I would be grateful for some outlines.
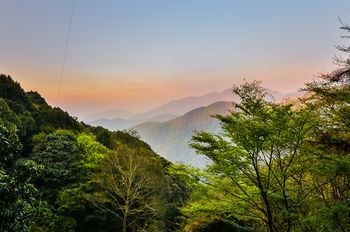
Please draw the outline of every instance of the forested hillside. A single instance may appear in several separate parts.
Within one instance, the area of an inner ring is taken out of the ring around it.
[[[148,231],[174,231],[179,225],[179,213],[178,209],[184,202],[187,196],[187,189],[183,182],[168,174],[166,170],[170,163],[153,152],[147,144],[125,132],[112,132],[100,127],[92,127],[79,122],[60,109],[49,106],[43,98],[36,92],[26,92],[10,76],[0,75],[0,227],[0,231],[136,231],[142,229]]]

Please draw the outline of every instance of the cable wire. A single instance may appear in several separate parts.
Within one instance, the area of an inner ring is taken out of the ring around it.
[[[73,0],[72,3],[72,5],[70,17],[68,26],[68,30],[66,38],[65,46],[64,50],[64,54],[61,68],[60,73],[59,79],[58,90],[56,100],[56,106],[58,106],[60,98],[61,91],[64,74],[65,67],[67,54],[69,43],[71,31],[72,24],[74,12],[75,4],[75,0]]]

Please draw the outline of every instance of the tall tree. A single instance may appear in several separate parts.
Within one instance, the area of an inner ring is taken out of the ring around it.
[[[106,157],[100,172],[96,174],[95,179],[96,183],[100,186],[102,191],[91,197],[91,200],[99,207],[111,213],[117,217],[122,221],[122,231],[125,232],[128,228],[132,229],[141,228],[150,224],[157,216],[157,200],[153,197],[161,183],[157,182],[157,178],[152,173],[151,168],[153,165],[146,150],[139,150],[131,149],[121,144],[113,153]]]
[[[318,175],[313,177],[314,182],[319,182],[328,179],[332,180],[326,185],[322,185],[317,189],[320,196],[319,208],[312,213],[310,225],[316,226],[323,225],[325,230],[346,231],[350,226],[349,220],[350,210],[350,205],[349,201],[350,197],[350,62],[349,58],[350,50],[350,46],[336,46],[340,51],[344,52],[347,57],[335,57],[335,61],[338,65],[337,69],[330,73],[323,74],[316,80],[307,84],[306,90],[310,91],[312,95],[309,100],[310,104],[314,105],[317,109],[319,116],[317,123],[317,133],[311,144],[314,153],[318,158],[319,169]],[[341,29],[350,34],[350,25],[342,23]],[[346,34],[343,38],[350,38]]]
[[[239,111],[226,116],[216,116],[222,124],[222,134],[215,135],[205,132],[200,132],[193,136],[193,142],[191,146],[196,149],[198,153],[206,156],[213,161],[207,171],[212,175],[204,179],[209,186],[214,186],[228,196],[236,208],[232,213],[238,218],[244,217],[249,220],[257,219],[265,225],[269,231],[289,231],[293,229],[296,223],[302,216],[299,209],[305,199],[316,189],[304,184],[309,175],[308,167],[313,161],[308,155],[306,147],[307,141],[313,136],[315,127],[313,110],[303,106],[295,107],[291,104],[277,104],[266,101],[267,92],[261,87],[259,82],[251,82],[238,87],[234,87],[233,92],[241,97],[241,103],[237,105]]]
[[[54,204],[60,190],[67,185],[74,182],[79,179],[81,154],[77,145],[76,140],[72,133],[68,131],[59,130],[54,133],[48,135],[40,134],[34,138],[35,144],[31,158],[38,164],[42,166],[42,170],[36,178],[36,186],[42,190],[44,198],[48,200],[52,204]]]
[[[10,123],[3,123],[0,117],[0,223],[0,231],[38,231],[35,229],[45,228],[41,226],[44,221],[48,221],[47,225],[46,229],[51,228],[48,226],[51,221],[51,215],[52,216],[50,208],[45,202],[40,200],[39,197],[38,191],[31,182],[31,179],[35,173],[40,172],[40,167],[33,162],[25,160],[18,160],[18,156],[21,151],[22,146],[17,135],[17,130],[16,126]]]

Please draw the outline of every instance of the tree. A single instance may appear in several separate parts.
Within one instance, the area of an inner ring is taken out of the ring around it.
[[[344,231],[350,227],[349,221],[350,209],[350,205],[349,201],[350,197],[350,62],[349,58],[350,50],[350,46],[337,46],[337,48],[348,56],[347,58],[335,57],[335,61],[338,65],[337,69],[330,73],[323,74],[316,80],[307,84],[305,89],[313,94],[309,98],[309,103],[315,107],[319,116],[317,123],[317,133],[311,144],[313,154],[318,157],[318,175],[313,177],[314,182],[320,182],[326,180],[330,180],[328,184],[320,186],[317,190],[321,197],[317,203],[318,207],[306,220],[307,224],[317,228],[323,227],[323,230]],[[341,29],[350,34],[350,25],[342,23]],[[349,36],[341,36],[344,38],[349,38]]]
[[[245,83],[240,87],[234,87],[233,92],[241,97],[241,103],[237,105],[239,112],[235,112],[225,116],[215,116],[220,120],[222,127],[222,134],[215,135],[205,132],[195,133],[191,146],[196,149],[197,153],[207,156],[213,162],[206,171],[212,175],[198,179],[215,190],[210,192],[225,202],[231,202],[231,213],[237,218],[243,218],[247,220],[253,220],[261,226],[265,224],[269,231],[291,231],[302,217],[301,205],[312,192],[317,189],[313,186],[306,184],[310,174],[308,167],[316,159],[309,155],[306,145],[308,141],[314,134],[315,124],[313,110],[302,105],[296,107],[291,104],[276,104],[265,101],[266,91],[261,87],[259,82]],[[230,205],[225,206],[229,211]],[[318,185],[326,184],[323,182]]]
[[[93,206],[86,196],[92,192],[97,191],[97,188],[90,184],[92,176],[101,165],[102,161],[111,151],[101,144],[97,142],[94,135],[85,133],[83,133],[76,136],[77,146],[81,155],[78,165],[79,166],[78,175],[79,177],[75,181],[64,186],[60,191],[56,200],[57,210],[59,214],[71,218],[70,220],[73,224],[74,229],[78,231],[97,231],[95,230],[108,231],[115,226],[116,220],[111,220],[112,217],[105,212]]]
[[[4,98],[7,103],[10,107],[15,113],[22,113],[31,108],[31,104],[28,97],[25,92],[21,87],[19,83],[14,81],[10,76],[7,76],[3,74],[0,74],[0,97]]]
[[[22,199],[18,202],[19,196],[16,195],[24,193],[21,188],[22,186],[15,187],[18,183],[15,179],[11,174],[13,170],[13,166],[18,154],[20,153],[22,146],[17,135],[17,129],[15,125],[11,124],[4,124],[0,119],[0,217],[2,221],[0,227],[1,230],[21,230],[26,229],[29,223],[28,221],[23,221],[23,227],[16,227],[16,224],[23,219],[20,215],[27,215],[25,208],[28,204],[27,201]]]
[[[67,185],[74,182],[80,178],[79,173],[81,155],[75,139],[72,133],[68,131],[59,130],[54,133],[48,135],[42,134],[36,137],[34,140],[36,142],[31,159],[43,167],[42,170],[35,179],[35,184],[42,192],[45,199],[52,204],[54,204],[60,190]]]
[[[96,136],[90,134],[83,133],[77,136],[77,144],[80,149],[82,157],[82,161],[81,161],[83,168],[85,168],[91,170],[95,169],[100,165],[102,161],[110,152],[110,150],[106,147],[100,143],[96,141]]]
[[[15,161],[22,148],[22,144],[21,144],[17,135],[17,128],[15,125],[11,124],[6,125],[0,120],[0,170],[4,170],[3,171],[11,169],[14,164]]]
[[[154,196],[158,189],[157,188],[160,184],[150,171],[151,162],[147,157],[147,151],[131,149],[123,145],[121,145],[111,154],[106,157],[101,168],[100,172],[95,175],[95,181],[100,187],[102,191],[93,195],[91,199],[97,206],[111,213],[122,221],[122,231],[125,232],[129,228],[140,228],[145,227],[155,219],[157,215],[157,203]]]
[[[21,151],[22,146],[17,135],[17,130],[16,126],[10,123],[3,123],[0,118],[0,202],[0,216],[1,220],[0,227],[0,231],[31,231],[34,227],[38,229],[44,221],[47,221],[46,225],[48,230],[52,217],[50,208],[45,201],[41,201],[38,195],[38,191],[31,182],[31,178],[38,172],[40,171],[40,167],[33,162],[26,160],[18,160],[18,156]]]

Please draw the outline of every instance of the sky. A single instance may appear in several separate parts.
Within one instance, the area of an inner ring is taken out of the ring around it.
[[[197,96],[216,91],[222,91],[246,80],[262,80],[265,87],[286,93],[295,91],[321,73],[332,71],[335,67],[331,59],[339,53],[334,46],[347,43],[339,37],[345,33],[339,29],[340,25],[338,17],[345,22],[350,22],[350,0],[293,0],[288,1],[272,0],[178,0],[174,1],[168,0],[75,0],[69,37],[67,37],[72,9],[73,0],[0,0],[0,73],[11,75],[26,90],[37,90],[51,104],[60,107],[81,119],[87,115],[113,109],[122,109],[134,112],[143,112],[171,100],[189,96]],[[66,44],[68,43],[64,68],[62,70]]]

